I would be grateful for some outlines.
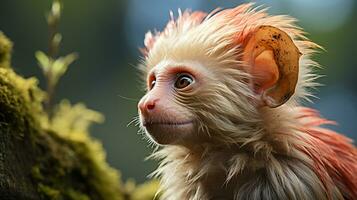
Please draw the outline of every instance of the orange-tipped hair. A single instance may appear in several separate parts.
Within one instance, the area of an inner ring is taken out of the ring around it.
[[[154,67],[173,63],[177,65],[188,64],[192,68],[207,68],[210,73],[208,78],[212,83],[195,94],[194,109],[189,110],[198,118],[199,128],[209,136],[209,142],[205,141],[189,148],[177,145],[165,145],[151,156],[162,161],[155,174],[161,179],[162,198],[172,200],[188,199],[193,200],[211,199],[216,198],[241,200],[246,199],[258,200],[263,198],[268,199],[357,199],[357,151],[349,139],[330,130],[319,127],[333,122],[321,118],[315,110],[299,107],[299,100],[308,100],[312,95],[307,90],[320,85],[314,81],[320,76],[313,73],[313,68],[319,66],[310,56],[321,48],[306,38],[302,29],[295,24],[295,19],[284,15],[270,16],[265,9],[254,8],[252,2],[230,9],[217,9],[208,14],[201,12],[180,12],[176,20],[171,13],[171,19],[162,32],[148,32],[145,37],[145,46],[142,50],[144,57],[143,72],[147,73]],[[242,59],[247,38],[260,26],[272,26],[286,33],[301,54],[298,61],[298,79],[294,94],[286,103],[276,108],[259,106],[254,101],[254,93],[246,81],[254,75],[244,70],[247,65]]]
[[[357,149],[351,144],[352,140],[331,130],[319,127],[322,125],[331,124],[335,125],[335,122],[321,118],[316,110],[299,106],[296,110],[298,114],[297,119],[302,121],[300,131],[306,133],[299,138],[311,147],[309,148],[303,148],[301,145],[296,147],[310,156],[314,162],[314,171],[318,174],[320,179],[322,180],[327,191],[332,191],[337,185],[342,192],[349,199],[353,199],[357,197]]]
[[[291,101],[293,102],[299,99],[310,101],[309,97],[314,96],[307,92],[307,88],[313,88],[320,85],[314,82],[320,76],[312,73],[312,69],[320,65],[309,58],[321,47],[307,39],[304,34],[304,31],[295,24],[295,19],[285,15],[281,15],[271,16],[266,13],[266,9],[253,8],[253,2],[229,9],[216,9],[208,14],[198,11],[193,12],[187,11],[181,12],[180,9],[178,19],[174,19],[172,12],[170,12],[171,18],[162,32],[157,31],[153,33],[149,31],[146,35],[144,40],[145,48],[140,49],[145,58],[142,71],[147,71],[158,64],[161,60],[196,61],[200,61],[203,63],[213,63],[218,67],[224,68],[234,66],[237,68],[244,65],[238,58],[242,55],[242,47],[247,36],[258,27],[265,25],[276,27],[287,33],[292,39],[302,54],[298,82],[296,92]]]

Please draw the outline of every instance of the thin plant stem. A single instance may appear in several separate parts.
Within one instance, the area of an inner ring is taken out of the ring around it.
[[[49,59],[50,57],[52,61],[50,64],[52,65],[56,58],[59,51],[59,44],[57,44],[54,40],[58,30],[58,25],[60,20],[59,17],[54,17],[52,18],[53,22],[48,20],[48,31],[49,35],[48,42],[48,53]],[[47,71],[46,75],[47,87],[46,85],[47,98],[45,104],[45,108],[48,114],[50,119],[51,119],[53,109],[55,94],[55,85],[53,81],[53,75],[52,68],[49,68],[51,69]],[[58,0],[53,0],[53,3],[58,2]],[[53,15],[52,10],[49,14],[49,15]]]

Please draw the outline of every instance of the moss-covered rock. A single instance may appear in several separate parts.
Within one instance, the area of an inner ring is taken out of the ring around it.
[[[30,176],[31,166],[35,164],[35,149],[33,143],[41,132],[41,112],[39,100],[42,93],[35,87],[35,79],[29,79],[27,80],[17,76],[10,68],[0,68],[0,195],[11,196],[7,199],[38,199],[36,188]]]
[[[43,109],[43,101],[46,94],[37,87],[38,81],[34,78],[25,79],[15,73],[10,67],[11,42],[0,32],[0,199],[19,200],[25,199],[78,200],[139,200],[153,199],[157,189],[157,182],[150,182],[137,187],[133,187],[129,190],[121,181],[119,172],[110,167],[106,162],[105,153],[100,142],[89,136],[88,129],[91,123],[103,121],[103,116],[98,112],[88,109],[82,104],[72,105],[67,101],[62,101],[57,107],[50,121]]]
[[[88,109],[82,104],[71,106],[68,101],[63,101],[58,106],[52,120],[47,125],[47,132],[36,140],[36,146],[41,148],[38,149],[41,156],[37,157],[37,164],[33,166],[32,172],[35,179],[39,184],[39,189],[44,197],[55,199],[102,199],[119,200],[123,199],[122,185],[120,181],[119,173],[108,165],[105,160],[105,154],[100,143],[92,138],[88,134],[88,128],[91,122],[99,122],[103,120],[103,116],[96,112]]]
[[[0,31],[0,67],[9,67],[11,58],[12,44],[4,34]]]

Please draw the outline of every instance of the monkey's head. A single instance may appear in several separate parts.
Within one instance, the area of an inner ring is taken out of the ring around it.
[[[163,32],[147,33],[145,39],[145,47],[142,51],[145,58],[141,66],[145,79],[147,91],[138,105],[141,124],[151,138],[158,144],[194,144],[198,142],[237,142],[241,137],[248,138],[254,129],[261,121],[261,109],[273,109],[286,103],[293,96],[304,97],[304,89],[309,83],[307,79],[309,72],[307,63],[299,70],[300,51],[307,54],[316,44],[298,38],[304,38],[302,31],[292,24],[294,20],[285,16],[268,16],[264,10],[259,11],[251,8],[252,4],[246,4],[235,8],[217,11],[207,14],[200,12],[179,12],[179,17],[175,20],[171,15],[171,19]],[[306,78],[299,79],[299,74]]]

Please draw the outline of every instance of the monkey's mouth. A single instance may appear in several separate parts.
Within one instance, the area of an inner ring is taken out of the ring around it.
[[[181,126],[190,125],[194,122],[193,121],[189,121],[177,122],[153,122],[148,121],[143,122],[143,124],[144,127],[155,126],[172,126],[170,127]]]
[[[150,138],[158,144],[164,145],[169,144],[173,144],[180,140],[186,136],[191,134],[191,133],[194,128],[194,122],[191,120],[187,121],[183,121],[175,122],[169,121],[163,122],[147,121],[143,121],[143,124],[142,124]]]

